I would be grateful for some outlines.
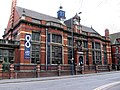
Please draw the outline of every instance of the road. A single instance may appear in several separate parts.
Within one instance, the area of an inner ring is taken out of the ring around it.
[[[114,72],[112,73],[108,73],[94,74],[75,76],[69,78],[65,78],[59,79],[60,78],[53,80],[44,80],[42,81],[36,80],[29,82],[21,82],[5,83],[0,83],[0,90],[96,90],[94,89],[103,85],[105,85],[111,83],[120,81],[120,72]],[[111,90],[113,90],[112,88]]]
[[[116,84],[118,85],[114,85],[114,86],[107,89],[105,90],[120,90],[120,84]]]

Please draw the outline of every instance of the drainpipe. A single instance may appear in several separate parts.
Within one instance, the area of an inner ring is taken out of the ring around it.
[[[47,65],[47,58],[48,54],[47,56],[48,48],[48,40],[47,42],[48,36],[48,28],[46,28],[46,72],[48,68]]]
[[[71,20],[71,27],[72,39],[72,54],[71,65],[72,65],[71,69],[71,71],[72,69],[71,74],[74,75],[74,68],[73,64],[74,58],[74,36],[73,38],[74,34],[73,36],[74,31],[73,28],[73,17]]]

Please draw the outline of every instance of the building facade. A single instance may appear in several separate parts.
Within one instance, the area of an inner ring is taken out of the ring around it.
[[[45,70],[50,70],[52,66],[57,65],[59,64],[65,66],[62,68],[66,68],[66,66],[74,65],[93,66],[97,64],[98,65],[105,65],[112,64],[111,53],[110,39],[109,38],[106,31],[105,30],[105,35],[104,37],[102,36],[91,27],[88,27],[80,24],[80,18],[77,13],[74,17],[70,18],[72,19],[65,20],[65,13],[61,5],[57,13],[57,18],[30,10],[20,7],[16,6],[16,0],[13,0],[12,5],[12,9],[10,19],[8,23],[8,25],[3,36],[4,40],[15,40],[19,41],[20,45],[18,50],[17,51],[17,55],[16,53],[14,57],[18,59],[14,59],[14,65],[16,65],[15,69],[21,71],[25,69],[33,68],[38,64],[39,64],[43,67],[39,68],[44,71]]]
[[[118,32],[119,33],[110,34],[111,43],[111,47],[112,57],[113,68],[115,68],[115,66],[117,66],[116,69],[120,69],[119,67],[120,63],[120,33]]]

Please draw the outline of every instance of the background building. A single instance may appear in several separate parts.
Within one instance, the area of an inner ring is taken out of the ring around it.
[[[112,58],[113,68],[115,68],[114,66],[118,66],[118,68],[116,67],[118,69],[120,69],[119,67],[120,63],[120,32],[117,33],[111,34],[110,33],[111,44],[111,48],[112,52],[111,50],[112,54]]]

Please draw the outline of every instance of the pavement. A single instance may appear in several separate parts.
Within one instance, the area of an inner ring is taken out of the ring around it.
[[[75,75],[61,76],[50,77],[46,77],[32,78],[28,78],[14,79],[4,79],[0,80],[0,84],[14,83],[18,83],[27,82],[32,82],[41,81],[54,80],[63,79],[70,78],[83,77],[91,76],[96,75],[110,74],[116,73],[120,73],[120,71],[112,71],[110,72],[105,72],[99,73],[85,74]]]

